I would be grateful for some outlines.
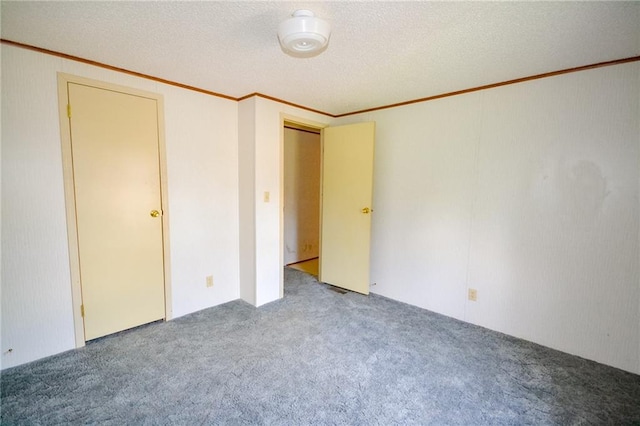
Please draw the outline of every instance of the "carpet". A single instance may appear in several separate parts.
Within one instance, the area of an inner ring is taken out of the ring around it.
[[[630,424],[640,421],[640,376],[560,352],[378,296],[334,292],[307,273],[285,269],[285,298],[258,308],[238,300],[169,321],[154,323],[92,341],[86,347],[6,370],[0,374],[2,425],[59,424],[153,425],[232,424],[296,425],[365,425],[602,424]]]

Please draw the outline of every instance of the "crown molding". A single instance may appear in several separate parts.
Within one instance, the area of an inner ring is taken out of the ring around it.
[[[636,56],[575,67],[494,83],[412,100],[339,114],[334,114],[322,111],[257,92],[252,93],[238,98],[150,75],[79,57],[10,40],[0,39],[0,43],[66,59],[138,77],[221,98],[238,102],[254,97],[259,97],[333,118],[338,118],[393,108],[445,98],[494,88],[572,73],[640,61],[640,56]]]

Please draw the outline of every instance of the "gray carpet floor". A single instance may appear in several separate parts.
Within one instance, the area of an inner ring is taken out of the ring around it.
[[[640,376],[612,368],[377,296],[335,292],[301,271],[285,270],[285,298],[257,309],[239,300],[166,322],[159,322],[92,341],[85,347],[1,372],[1,421],[3,425],[34,424],[163,424],[386,425],[403,424],[468,425],[497,424],[640,424]]]

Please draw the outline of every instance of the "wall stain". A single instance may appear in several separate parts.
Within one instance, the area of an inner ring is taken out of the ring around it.
[[[549,220],[552,220],[564,228],[583,229],[589,229],[594,227],[600,219],[605,209],[607,198],[611,192],[608,180],[597,163],[589,160],[579,160],[569,161],[562,158],[553,160],[540,161],[534,169],[530,185],[530,192],[540,227]]]
[[[599,166],[592,161],[582,160],[566,168],[564,161],[559,162],[558,187],[560,193],[563,219],[572,221],[578,224],[590,226],[596,222],[603,210],[606,198],[610,193],[607,180],[603,175]]]

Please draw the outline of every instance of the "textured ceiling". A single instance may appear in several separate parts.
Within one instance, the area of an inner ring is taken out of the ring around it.
[[[278,1],[180,2],[55,2],[1,1],[1,37],[5,39],[64,53],[235,97],[257,92],[333,114],[338,114],[406,101],[551,71],[640,55],[640,2],[351,2],[282,2]],[[306,7],[333,25],[330,46],[319,57],[301,59],[289,57],[280,50],[276,35],[278,24],[296,10]]]

